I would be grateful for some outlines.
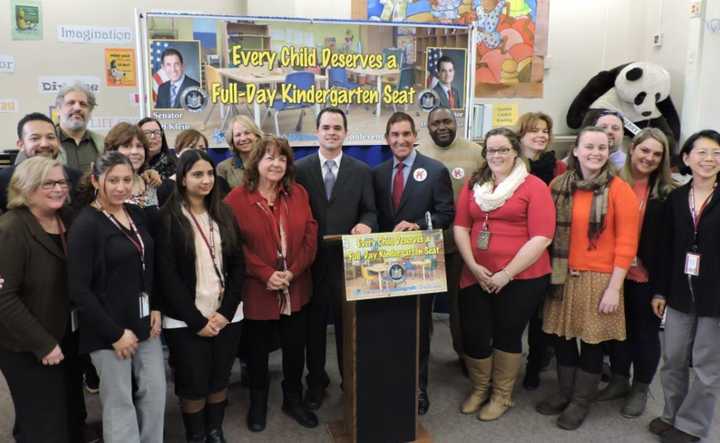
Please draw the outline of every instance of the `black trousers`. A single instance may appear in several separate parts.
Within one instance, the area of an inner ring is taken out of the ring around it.
[[[530,318],[536,311],[539,304],[542,300],[549,281],[548,275],[534,279],[520,280],[514,280],[509,283],[497,294],[491,294],[485,291],[477,284],[460,290],[459,302],[465,354],[474,359],[483,359],[491,356],[494,348],[509,353],[522,353],[522,334]]]
[[[419,347],[419,358],[418,367],[419,377],[418,384],[420,390],[427,391],[429,372],[429,365],[430,345],[433,326],[432,316],[434,301],[434,294],[425,294],[419,296],[419,329],[418,333]]]
[[[258,320],[244,319],[244,327],[248,335],[248,339],[252,345],[248,351],[249,384],[251,389],[264,389],[269,386],[268,355],[272,351],[275,334],[279,333],[282,352],[282,360],[284,381],[283,388],[285,392],[297,395],[302,395],[302,376],[305,364],[305,352],[307,325],[307,306],[289,316],[281,315],[278,320]]]
[[[68,367],[63,363],[53,366],[45,366],[31,353],[0,350],[0,368],[7,382],[15,409],[16,419],[13,433],[17,443],[62,443],[80,441],[71,439],[69,415],[75,407],[68,402]]]
[[[528,354],[527,361],[528,371],[532,371],[539,372],[548,349],[552,344],[551,336],[545,333],[542,328],[543,324],[542,312],[543,308],[543,300],[541,300],[535,312],[530,319],[528,327]]]
[[[324,283],[315,285],[313,296],[307,308],[307,346],[306,357],[308,372],[306,381],[309,389],[318,389],[326,387],[329,383],[329,377],[326,371],[327,339],[327,325],[333,320],[335,331],[335,340],[337,355],[337,364],[342,378],[343,372],[343,339],[342,316],[342,283],[336,277],[342,278],[341,274],[327,279]]]
[[[612,341],[610,350],[611,364],[613,373],[629,377],[631,364],[635,381],[650,384],[656,374],[660,359],[661,353],[659,334],[660,319],[651,310],[651,300],[654,295],[650,283],[639,283],[629,280],[625,280],[625,309],[627,337],[626,341]]]

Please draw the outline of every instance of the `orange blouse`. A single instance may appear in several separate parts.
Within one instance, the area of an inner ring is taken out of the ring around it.
[[[588,236],[588,232],[592,195],[592,191],[578,190],[573,194],[573,202],[569,259],[569,267],[574,270],[612,273],[614,266],[628,270],[636,254],[639,238],[639,229],[640,217],[638,200],[632,188],[619,177],[615,177],[611,182],[609,189],[608,207],[604,228],[596,243],[596,247],[591,250]]]

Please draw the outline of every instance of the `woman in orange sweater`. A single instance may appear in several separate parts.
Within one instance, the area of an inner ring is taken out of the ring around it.
[[[537,405],[538,412],[547,415],[561,414],[556,423],[560,428],[571,430],[579,428],[588,414],[590,403],[596,394],[601,375],[603,356],[601,345],[605,342],[626,339],[623,288],[624,279],[636,253],[639,228],[639,204],[631,187],[615,175],[608,162],[609,154],[608,137],[602,129],[595,127],[585,127],[579,134],[568,162],[568,171],[551,182],[551,190],[556,207],[557,225],[552,247],[552,270],[551,283],[555,286],[544,306],[544,332],[555,335],[560,391]],[[580,339],[581,352],[578,352],[577,339]]]

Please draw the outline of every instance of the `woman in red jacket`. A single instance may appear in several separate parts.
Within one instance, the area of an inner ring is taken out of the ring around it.
[[[304,367],[305,337],[307,316],[304,307],[309,301],[312,287],[310,267],[315,257],[317,242],[317,224],[312,215],[307,193],[304,188],[294,181],[293,153],[286,139],[268,136],[259,141],[247,164],[242,186],[235,188],[224,200],[233,210],[245,242],[243,246],[246,260],[247,274],[243,290],[244,296],[245,332],[251,345],[248,358],[251,399],[247,420],[248,429],[257,433],[265,429],[269,380],[268,373],[268,355],[271,349],[274,334],[279,331],[283,356],[283,411],[303,426],[312,428],[318,426],[318,419],[302,402],[302,376]]]

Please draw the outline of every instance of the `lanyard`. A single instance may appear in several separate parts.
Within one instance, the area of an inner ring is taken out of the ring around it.
[[[69,256],[68,255],[68,247],[66,237],[66,233],[64,225],[60,217],[56,215],[56,219],[58,226],[58,231],[60,236],[62,247],[65,257]]]
[[[123,206],[123,211],[128,219],[131,231],[136,238],[134,239],[128,234],[126,229],[123,228],[121,224],[114,216],[103,209],[101,209],[103,213],[115,226],[119,230],[123,233],[126,238],[130,241],[138,253],[141,263],[143,271],[146,271],[145,258],[145,246],[141,236],[129,214]]]
[[[206,246],[210,254],[215,272],[220,282],[221,289],[225,289],[225,284],[223,276],[219,269],[215,252],[214,223],[208,212],[209,236],[209,240],[191,210],[188,208],[187,212],[189,213]]]
[[[693,225],[694,234],[693,239],[695,245],[697,242],[697,237],[700,220],[704,210],[706,206],[712,198],[715,189],[713,186],[713,190],[704,201],[696,213],[695,204],[694,189],[691,185],[690,194],[690,211],[692,219]]]

